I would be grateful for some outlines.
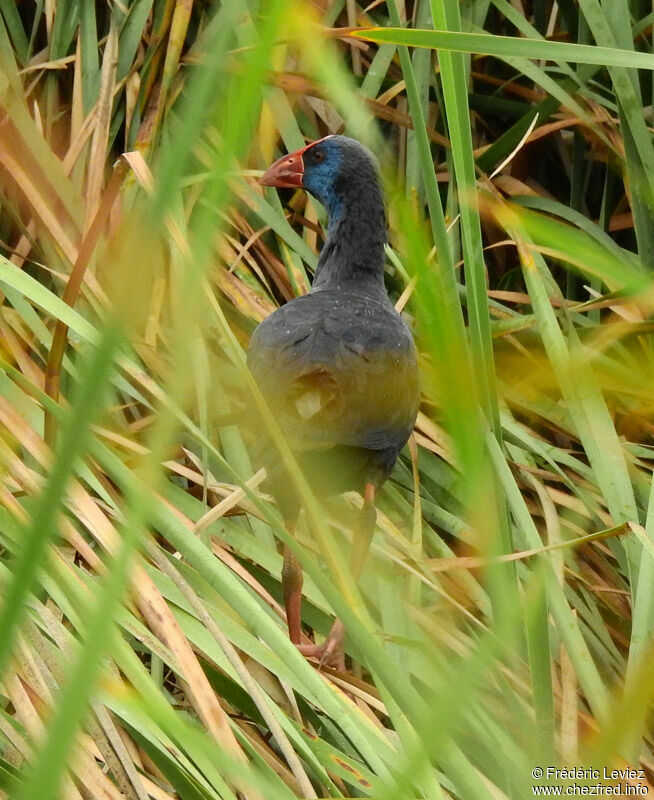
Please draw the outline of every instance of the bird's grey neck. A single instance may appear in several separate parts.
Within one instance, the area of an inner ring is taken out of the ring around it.
[[[358,292],[385,293],[383,276],[385,259],[384,247],[386,243],[386,219],[380,191],[376,189],[363,197],[341,198],[331,208],[327,206],[329,217],[328,236],[320,256],[313,283],[312,290],[318,290],[329,288],[350,291],[355,288]]]

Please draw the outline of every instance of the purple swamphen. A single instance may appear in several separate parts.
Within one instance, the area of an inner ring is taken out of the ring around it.
[[[418,370],[415,346],[409,329],[388,298],[383,279],[387,225],[382,192],[373,155],[356,140],[332,134],[276,161],[259,180],[265,186],[304,188],[322,203],[328,214],[328,236],[322,249],[310,292],[285,304],[265,319],[252,334],[247,361],[257,383],[280,424],[313,490],[319,497],[356,489],[365,499],[358,528],[354,533],[351,561],[352,576],[357,580],[374,531],[376,491],[389,475],[414,426],[419,402]],[[306,654],[343,666],[343,628],[337,620],[325,644],[318,646],[301,645],[301,617],[302,575],[299,563],[289,547],[285,547],[282,580],[290,639]],[[273,449],[261,458],[267,470],[271,492],[276,498],[289,530],[293,530],[300,505]]]

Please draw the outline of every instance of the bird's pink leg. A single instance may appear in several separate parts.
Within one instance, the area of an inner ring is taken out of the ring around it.
[[[282,574],[282,585],[290,641],[298,646],[301,641],[301,611],[303,576],[301,566],[296,556],[289,547],[285,544],[284,551]]]
[[[327,637],[323,643],[319,645],[298,645],[298,651],[307,657],[319,659],[320,665],[326,664],[340,671],[345,671],[345,659],[344,646],[345,630],[343,624],[340,619],[336,619],[333,624]]]
[[[337,619],[333,624],[330,633],[324,643],[320,645],[310,644],[301,644],[302,637],[301,624],[301,612],[303,577],[301,566],[297,558],[291,549],[285,545],[282,573],[282,583],[289,635],[291,642],[296,645],[299,651],[305,656],[319,658],[321,663],[325,663],[338,669],[345,670],[343,643],[344,639],[344,630],[341,622]]]
[[[363,506],[360,513],[358,528],[353,539],[350,567],[354,580],[358,581],[368,553],[372,539],[376,517],[375,499],[376,491],[375,484],[367,483],[365,487],[363,499]],[[324,643],[320,645],[299,645],[298,649],[306,656],[317,658],[323,663],[342,671],[345,671],[345,659],[344,646],[345,630],[341,620],[336,619]]]

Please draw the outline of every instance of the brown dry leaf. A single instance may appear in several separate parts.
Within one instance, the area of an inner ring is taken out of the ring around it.
[[[100,79],[100,84],[89,161],[86,194],[86,227],[88,228],[96,215],[100,202],[101,193],[106,169],[108,136],[112,110],[115,87],[115,79],[118,54],[118,33],[112,17],[103,57]]]
[[[66,215],[55,211],[60,205],[61,193],[54,189],[54,185],[46,182],[42,170],[42,164],[34,163],[25,152],[21,152],[22,141],[19,132],[6,115],[0,122],[0,165],[16,184],[29,204],[35,216],[52,241],[60,250],[66,259],[72,264],[77,256],[77,249],[71,236],[72,222],[69,217],[66,227],[61,221]],[[72,237],[76,233],[73,228]]]
[[[223,267],[218,267],[215,271],[216,282],[224,294],[241,313],[257,322],[261,322],[274,310],[275,306],[263,298],[252,289]]]
[[[231,729],[230,723],[196,657],[191,644],[186,638],[166,602],[145,570],[139,566],[134,573],[134,585],[138,587],[137,604],[151,628],[166,645],[174,656],[183,679],[186,685],[189,698],[199,716],[215,740],[235,761],[245,763],[246,758]],[[193,535],[189,528],[189,536]]]
[[[511,562],[521,560],[552,551],[557,551],[564,548],[577,547],[589,542],[621,535],[627,531],[628,523],[610,529],[595,533],[574,540],[556,543],[515,553],[507,554],[491,558],[470,556],[445,559],[431,559],[427,561],[432,571],[437,572],[459,569],[477,569],[486,567],[494,564]]]
[[[532,188],[518,179],[510,175],[502,174],[494,178],[493,185],[499,190],[510,197],[515,196],[530,196],[537,197],[538,193]]]
[[[420,444],[438,455],[452,465],[456,466],[456,461],[451,440],[449,436],[431,419],[424,413],[420,411],[417,416],[415,428],[416,434],[416,441]]]
[[[245,489],[236,486],[233,491],[220,502],[203,515],[194,525],[194,531],[196,534],[200,532],[233,509],[236,505],[241,504],[247,496]],[[245,486],[249,489],[253,490],[259,486],[266,476],[266,471],[262,468],[245,482]]]

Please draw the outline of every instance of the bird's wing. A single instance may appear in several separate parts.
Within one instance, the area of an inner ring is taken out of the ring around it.
[[[302,449],[339,444],[375,450],[398,449],[404,444],[413,426],[417,409],[418,381],[415,349],[408,329],[391,305],[373,298],[344,296],[340,293],[318,292],[291,302],[277,311],[261,324],[253,336],[248,355],[248,363],[258,384],[287,433],[297,448]]]

